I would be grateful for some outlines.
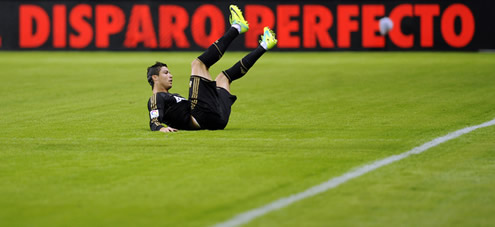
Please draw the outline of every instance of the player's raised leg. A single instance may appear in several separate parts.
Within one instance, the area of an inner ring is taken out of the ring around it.
[[[224,71],[217,76],[216,80],[217,86],[225,89],[230,92],[230,84],[231,82],[240,78],[245,75],[248,71],[263,54],[268,50],[272,48],[277,44],[277,40],[273,31],[269,27],[265,27],[263,35],[261,36],[260,45],[254,50],[244,57],[230,68]]]
[[[213,43],[205,52],[192,62],[192,71],[191,75],[195,75],[207,78],[207,79],[212,80],[208,70],[210,66],[217,62],[221,58],[228,47],[231,43],[238,35],[246,32],[250,28],[247,22],[244,18],[241,10],[235,5],[230,5],[230,19],[231,26],[222,37]]]

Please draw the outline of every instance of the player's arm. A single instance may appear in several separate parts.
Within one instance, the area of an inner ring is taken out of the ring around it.
[[[151,131],[171,132],[175,132],[178,130],[170,127],[166,127],[161,124],[159,120],[160,114],[164,112],[162,105],[157,105],[157,102],[162,101],[156,99],[161,99],[161,97],[154,95],[153,95],[150,100],[148,108],[150,109],[149,122]]]
[[[149,122],[151,131],[161,131],[162,128],[166,128],[159,122],[158,118],[159,114],[159,110],[156,108],[157,109],[152,109],[150,112],[150,118]]]

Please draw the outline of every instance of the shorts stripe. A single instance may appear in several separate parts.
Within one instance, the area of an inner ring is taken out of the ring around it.
[[[200,78],[198,77],[193,77],[193,88],[192,93],[190,98],[191,102],[191,110],[194,109],[198,101],[197,98],[198,98],[199,82]]]

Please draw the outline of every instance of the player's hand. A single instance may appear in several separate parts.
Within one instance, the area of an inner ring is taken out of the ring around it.
[[[178,130],[174,128],[168,127],[164,127],[160,129],[160,131],[165,133],[172,132],[177,132]]]

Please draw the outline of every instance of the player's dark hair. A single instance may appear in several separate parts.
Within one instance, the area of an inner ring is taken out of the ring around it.
[[[152,78],[152,75],[159,75],[159,74],[161,67],[168,67],[165,63],[159,62],[158,61],[153,65],[148,67],[147,70],[147,79],[153,90],[154,84],[154,82]]]

